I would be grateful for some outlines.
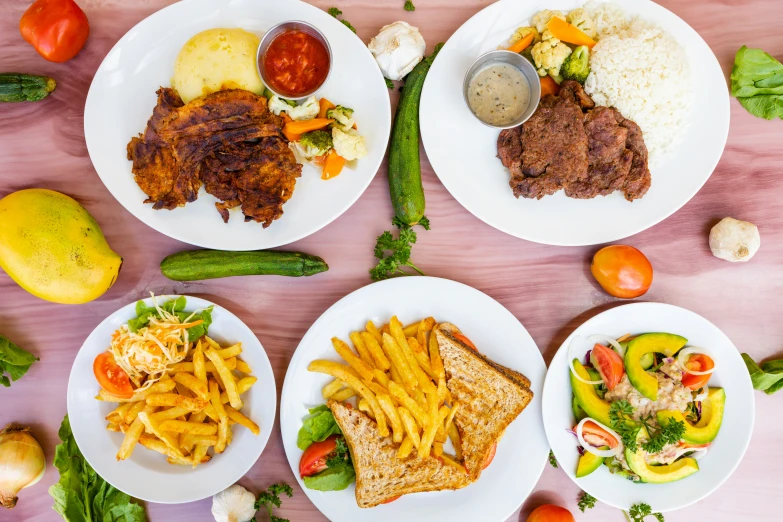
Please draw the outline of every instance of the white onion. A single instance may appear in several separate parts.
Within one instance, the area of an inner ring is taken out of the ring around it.
[[[581,420],[576,428],[577,437],[581,446],[587,451],[599,457],[609,457],[617,455],[622,449],[621,439],[615,431],[595,420],[588,417]],[[583,436],[583,427],[587,420],[594,423],[609,433],[617,442],[617,446],[606,450],[602,450],[595,447],[586,442]]]
[[[699,460],[705,456],[709,448],[705,447],[706,448],[679,448],[675,453],[675,460],[679,458],[685,454],[692,452],[691,457],[695,459],[695,460]]]
[[[713,361],[713,368],[706,371],[696,371],[688,369],[685,364],[687,361],[687,357],[693,354],[702,354],[710,356],[706,350],[698,347],[688,347],[680,351],[677,356],[677,359],[684,372],[693,375],[707,375],[712,373],[715,371],[714,358]]]
[[[625,352],[621,345],[613,338],[609,336],[601,334],[594,334],[587,338],[587,341],[593,343],[606,342],[612,346],[617,352],[621,358],[624,358]]]
[[[708,397],[708,389],[709,388],[706,387],[702,388],[703,391],[693,398],[693,402],[700,402],[705,401]]]
[[[570,370],[576,379],[586,384],[595,385],[602,384],[603,380],[592,381],[582,377],[577,373],[573,363],[575,356],[574,358],[573,350],[575,342],[578,337],[574,336],[570,342],[567,354],[569,362],[569,366]]]

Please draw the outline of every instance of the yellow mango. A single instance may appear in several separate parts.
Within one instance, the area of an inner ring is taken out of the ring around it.
[[[0,267],[20,286],[34,295],[48,301],[67,304],[78,304],[92,301],[106,292],[116,281],[123,259],[109,247],[98,224],[85,208],[72,198],[61,193],[45,189],[25,189],[10,194],[0,200]]]

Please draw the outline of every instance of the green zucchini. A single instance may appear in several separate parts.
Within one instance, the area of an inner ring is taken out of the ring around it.
[[[16,73],[0,73],[0,102],[9,102],[38,101],[48,96],[56,87],[56,83],[54,79],[44,76],[39,76]]]
[[[407,76],[397,108],[391,136],[388,166],[388,176],[391,199],[396,217],[405,223],[412,226],[418,223],[424,215],[425,201],[421,177],[421,167],[419,155],[419,108],[422,89],[428,72],[443,44],[438,44],[431,55],[423,59]]]
[[[167,256],[161,263],[161,271],[167,278],[178,281],[193,281],[243,275],[277,275],[293,277],[308,276],[328,270],[328,265],[319,257],[299,252],[273,251],[248,251],[242,252],[211,250],[194,250],[180,252]]]

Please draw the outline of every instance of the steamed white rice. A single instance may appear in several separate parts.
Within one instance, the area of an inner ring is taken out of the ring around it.
[[[595,23],[599,41],[592,49],[590,60],[591,72],[585,84],[585,89],[598,105],[615,107],[626,117],[636,122],[641,127],[652,165],[668,152],[679,140],[685,128],[692,100],[690,69],[685,51],[671,36],[658,26],[635,18],[630,20],[621,8],[611,3],[598,4],[591,1],[585,7]]]

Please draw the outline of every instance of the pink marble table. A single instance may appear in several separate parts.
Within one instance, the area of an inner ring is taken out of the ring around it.
[[[23,187],[44,187],[68,193],[80,201],[99,222],[110,244],[126,259],[119,281],[100,300],[81,306],[58,305],[33,298],[0,272],[0,331],[42,358],[12,389],[0,388],[0,426],[14,420],[31,426],[51,463],[59,425],[66,411],[65,395],[71,363],[86,336],[108,313],[153,291],[200,295],[230,309],[254,330],[270,355],[280,391],[287,364],[304,332],[326,308],[348,293],[368,283],[375,236],[389,227],[391,212],[384,166],[363,196],[347,213],[323,230],[290,246],[324,257],[332,268],[315,279],[237,278],[186,284],[166,280],[158,270],[160,258],[188,247],[145,226],[117,203],[99,180],[88,157],[83,134],[83,107],[92,76],[109,49],[134,24],[167,4],[168,0],[78,0],[89,17],[92,32],[85,49],[68,64],[44,62],[18,35],[18,20],[30,1],[0,0],[0,70],[50,74],[58,79],[57,91],[44,103],[0,105],[0,197]],[[740,349],[760,359],[782,353],[783,339],[783,122],[754,119],[732,100],[732,123],[726,151],[713,176],[691,202],[664,222],[625,241],[645,251],[655,267],[655,282],[644,300],[667,302],[688,308],[716,323]],[[548,362],[567,335],[585,319],[621,303],[602,292],[591,279],[587,266],[595,248],[561,248],[534,244],[507,236],[473,217],[449,195],[423,157],[424,183],[432,231],[421,234],[414,260],[427,274],[458,280],[490,294],[513,312],[531,333]],[[717,493],[693,506],[666,516],[668,522],[753,520],[770,521],[783,519],[783,489],[778,478],[783,467],[783,396],[756,394],[756,425],[751,446],[736,472]],[[661,0],[663,4],[691,24],[711,46],[728,76],[735,51],[745,43],[783,58],[783,3],[779,0]],[[403,11],[403,0],[315,0],[319,7],[339,6],[367,42],[382,25],[401,18],[421,28],[431,50],[490,0],[418,0],[415,13]],[[758,224],[764,246],[750,264],[734,265],[712,258],[706,242],[709,228],[726,214]],[[600,505],[583,516],[576,508],[578,489],[561,470],[547,467],[534,492],[510,520],[524,521],[531,508],[550,501],[570,508],[580,521],[623,521],[622,512]],[[17,508],[0,512],[0,521],[57,521],[47,489],[59,476],[51,464],[42,482],[22,492]],[[255,492],[279,480],[297,484],[284,455],[279,428],[275,429],[264,454],[241,483]],[[209,500],[178,506],[147,504],[147,512],[152,522],[211,521]],[[286,499],[279,515],[294,520],[325,520],[297,486],[293,499]]]

